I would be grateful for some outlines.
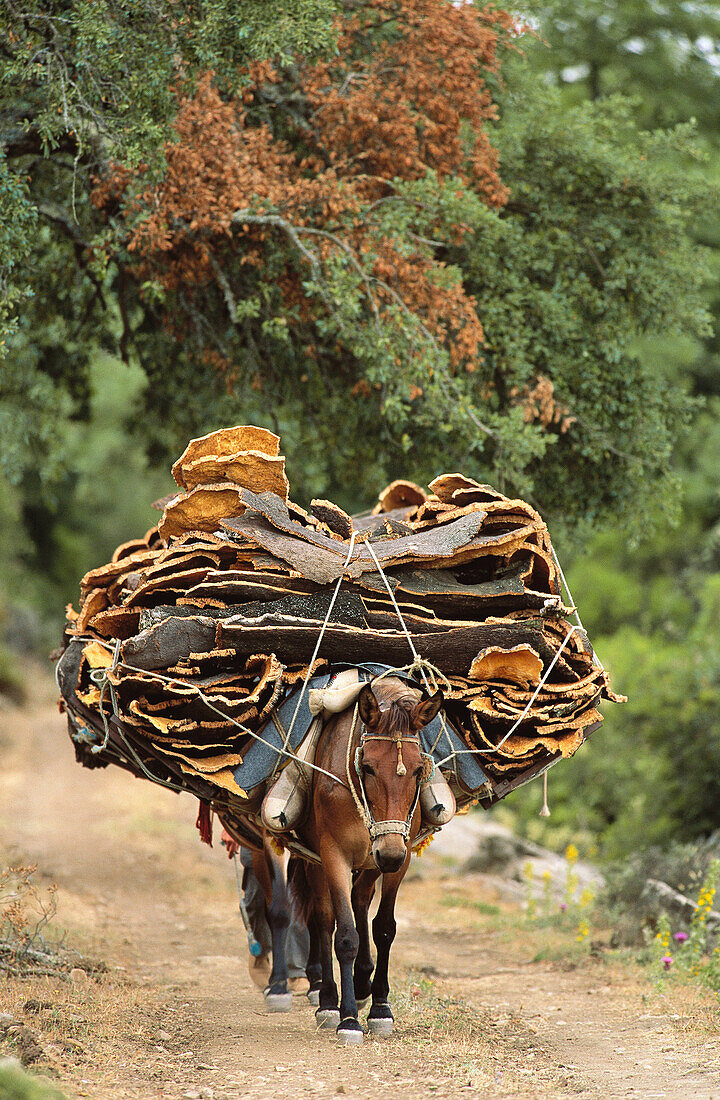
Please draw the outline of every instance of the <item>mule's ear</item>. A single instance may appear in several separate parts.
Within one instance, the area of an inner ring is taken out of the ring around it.
[[[442,708],[444,701],[442,692],[439,688],[433,696],[423,700],[414,707],[412,714],[412,723],[415,729],[419,730],[425,727],[435,718]]]
[[[362,720],[368,728],[374,727],[380,719],[380,712],[377,700],[370,684],[369,683],[364,686],[359,694],[358,699],[359,713]]]

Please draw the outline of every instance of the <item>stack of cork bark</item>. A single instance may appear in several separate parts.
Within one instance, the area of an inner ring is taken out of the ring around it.
[[[338,579],[343,578],[312,672],[369,662],[406,667],[413,655],[385,585],[387,579],[417,651],[443,674],[447,717],[480,761],[488,781],[481,795],[487,803],[559,758],[571,756],[602,719],[597,707],[602,698],[616,699],[583,631],[569,621],[572,609],[563,605],[558,573],[545,524],[533,508],[459,473],[442,474],[425,490],[408,481],[396,481],[382,491],[373,513],[353,518],[329,500],[314,500],[307,511],[292,502],[278,437],[262,428],[237,426],[192,441],[172,469],[180,491],[160,503],[163,518],[144,537],[119,546],[111,561],[83,577],[79,613],[71,609],[58,676],[78,756],[89,767],[114,762],[138,774],[186,789],[240,813],[248,798],[233,773],[276,706],[304,679]]]

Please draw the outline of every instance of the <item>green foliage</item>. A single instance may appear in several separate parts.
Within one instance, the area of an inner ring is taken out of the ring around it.
[[[242,86],[241,65],[252,59],[329,49],[333,42],[331,22],[335,5],[329,0],[286,0],[280,4],[262,0],[190,0],[181,4],[168,0],[34,0],[24,3],[7,0],[0,15],[0,34],[5,44],[1,81],[13,102],[4,119],[6,142],[30,146],[36,137],[46,151],[62,146],[83,156],[89,148],[99,163],[114,159],[136,164],[140,159],[158,163],[176,108],[177,85],[208,69],[218,72],[229,92]]]
[[[662,911],[660,902],[653,903],[643,892],[648,879],[661,880],[688,897],[699,896],[703,882],[718,852],[718,836],[706,841],[681,842],[675,840],[664,847],[650,846],[631,852],[621,860],[609,865],[606,870],[606,883],[598,900],[599,904],[607,913],[621,941],[641,943],[644,919],[656,920]]]
[[[703,291],[705,254],[687,235],[687,221],[716,194],[681,166],[698,155],[688,128],[652,135],[639,133],[622,101],[566,108],[556,90],[540,88],[526,67],[516,62],[509,70],[501,99],[502,121],[493,131],[512,196],[508,207],[494,212],[461,179],[428,173],[417,182],[394,181],[392,196],[353,216],[373,226],[362,268],[338,248],[311,273],[293,241],[282,233],[265,243],[262,266],[244,266],[230,253],[221,261],[235,297],[234,318],[228,315],[227,292],[210,282],[194,290],[190,302],[183,287],[170,291],[164,306],[187,325],[188,335],[180,347],[156,324],[143,327],[134,340],[152,383],[146,392],[148,421],[159,426],[152,445],[159,454],[174,428],[178,437],[252,415],[282,431],[296,493],[330,492],[347,505],[368,503],[379,482],[401,470],[420,481],[437,473],[438,458],[537,502],[544,515],[580,535],[611,516],[640,531],[659,511],[635,508],[636,497],[650,488],[665,513],[672,513],[675,495],[669,455],[693,408],[680,379],[659,371],[636,351],[638,338],[670,332],[699,336],[709,331]],[[443,260],[437,283],[461,282],[477,303],[487,342],[475,372],[453,369],[447,350],[401,300],[378,319],[367,306],[367,275],[389,239],[406,253]],[[306,296],[323,301],[323,314],[304,325],[281,294],[280,282],[290,265],[303,275]],[[539,378],[551,382],[558,418],[554,426],[527,412],[528,399]],[[232,389],[210,376],[201,352],[210,332],[217,351],[234,367]],[[459,244],[456,225],[467,227]],[[159,409],[171,414],[160,426]]]
[[[677,933],[673,934],[671,922],[667,914],[662,913],[657,922],[657,932],[651,946],[651,961],[655,974],[655,979],[661,989],[667,979],[683,978],[700,980],[720,997],[720,947],[712,948],[710,931],[707,926],[707,918],[713,909],[717,881],[720,870],[720,860],[714,859],[705,873],[689,926],[689,934],[681,934],[682,938],[678,940]]]
[[[13,1059],[5,1059],[0,1061],[0,1095],[6,1100],[64,1100],[64,1094],[46,1082],[38,1080],[24,1071],[19,1062]]]
[[[4,695],[18,705],[24,703],[27,699],[27,686],[16,654],[10,650],[4,645],[0,644],[0,700]]]
[[[4,42],[0,74],[0,359],[15,328],[14,355],[0,389],[2,460],[8,477],[20,477],[19,457],[29,446],[42,461],[41,472],[64,458],[57,447],[58,415],[88,416],[88,359],[99,346],[128,358],[125,327],[141,317],[127,317],[129,286],[124,271],[108,264],[110,245],[88,199],[93,176],[115,161],[130,165],[145,163],[161,172],[164,143],[171,138],[179,85],[209,68],[219,71],[229,92],[242,85],[241,64],[253,58],[327,49],[333,42],[331,21],[334,7],[330,0],[288,0],[280,5],[255,0],[176,3],[170,0],[72,0],[68,4],[36,0],[21,5],[10,0],[0,8],[0,36]]]
[[[531,0],[522,9],[538,24],[539,40],[526,46],[534,64],[551,74],[557,85],[566,89],[574,101],[620,93],[633,97],[638,120],[644,128],[667,127],[694,117],[714,142],[720,134],[720,95],[717,88],[720,65],[720,12],[714,2],[660,3],[646,0]]]
[[[16,452],[30,445],[51,456],[48,421],[67,393],[75,403],[75,414],[86,415],[88,356],[97,343],[124,352],[117,311],[124,311],[126,290],[121,273],[108,271],[103,237],[88,198],[92,174],[113,160],[161,166],[163,143],[169,138],[176,109],[178,83],[209,67],[222,71],[230,88],[240,85],[240,63],[251,58],[330,46],[332,6],[329,0],[289,0],[285,5],[224,0],[178,6],[170,0],[77,0],[65,5],[35,0],[29,4],[6,3],[0,11],[0,33],[6,46],[0,66],[0,140],[6,151],[0,165],[0,288],[5,291],[0,309],[0,340],[22,303],[22,334],[15,352],[27,377],[6,382],[0,398],[7,413],[2,427],[10,476],[17,476]],[[43,218],[39,232],[31,234],[39,213]],[[16,409],[23,409],[20,421],[12,430]]]
[[[89,176],[108,161],[149,164],[150,178],[163,171],[162,144],[176,107],[172,83],[212,66],[225,97],[237,91],[239,61],[266,53],[329,45],[329,5],[309,1],[275,8],[273,24],[264,23],[258,5],[231,6],[224,0],[203,7],[145,4],[76,0],[60,13],[36,0],[22,20],[11,3],[4,16],[16,37],[2,77],[6,86],[22,89],[22,119],[5,137],[17,173],[30,169],[29,198],[44,219],[25,261],[34,296],[24,310],[8,370],[5,462],[9,477],[21,477],[20,459],[29,446],[41,457],[41,476],[63,461],[56,416],[88,417],[90,359],[98,346],[140,363],[149,381],[133,417],[150,457],[166,461],[189,436],[230,421],[256,420],[281,430],[298,494],[332,493],[350,507],[366,505],[379,483],[400,470],[423,481],[437,473],[437,456],[535,501],[550,518],[561,517],[577,534],[612,514],[640,528],[649,514],[632,508],[640,487],[651,486],[661,503],[673,501],[668,458],[689,411],[681,381],[658,373],[633,350],[639,334],[705,332],[703,253],[687,237],[686,224],[715,194],[676,167],[695,155],[688,131],[640,135],[621,102],[569,108],[519,61],[509,67],[494,135],[513,197],[506,210],[492,211],[466,183],[429,172],[416,182],[395,181],[388,200],[356,213],[372,227],[361,269],[332,247],[313,272],[286,233],[274,234],[257,269],[229,250],[220,260],[225,281],[195,289],[190,298],[182,286],[164,303],[182,331],[169,333],[159,317],[151,280],[140,295],[115,221],[102,226],[88,199]],[[488,343],[475,373],[456,370],[436,337],[400,298],[377,319],[367,305],[367,274],[390,240],[402,255],[440,262],[433,277],[439,287],[461,282],[476,301]],[[260,106],[258,119],[303,148],[290,65],[282,86]],[[312,321],[321,353],[307,356],[308,330],[280,290],[289,266],[303,275],[305,296],[326,303]],[[538,378],[554,386],[556,424],[529,410]],[[209,342],[234,369],[230,387],[199,352]],[[36,138],[49,155],[26,160]],[[234,287],[234,306],[229,311],[227,285]],[[467,228],[458,244],[457,224]]]
[[[36,214],[29,197],[27,180],[12,170],[0,148],[0,362],[6,354],[8,338],[14,330],[17,311],[28,298],[30,291],[23,269],[29,250],[29,239],[36,222]],[[23,272],[18,279],[15,270],[19,268]]]
[[[668,486],[665,508],[678,516],[675,528],[660,520],[646,492],[638,492],[634,506],[656,527],[653,536],[642,541],[625,525],[610,525],[585,546],[568,572],[571,590],[601,658],[611,670],[616,689],[631,696],[628,705],[610,708],[605,724],[569,764],[560,764],[550,775],[552,816],[547,823],[536,818],[540,793],[530,787],[512,802],[524,830],[557,846],[579,834],[588,846],[597,838],[602,856],[626,859],[649,844],[668,846],[678,837],[686,841],[720,827],[716,782],[720,704],[720,670],[717,664],[717,587],[720,574],[720,499],[716,486],[720,462],[720,424],[717,285],[720,268],[720,229],[716,202],[709,202],[687,230],[705,245],[706,285],[700,290],[711,310],[715,335],[698,330],[695,339],[680,337],[671,319],[652,336],[639,335],[630,350],[667,396],[681,392],[700,397],[690,422],[677,435],[670,462],[676,486]],[[716,5],[655,5],[642,0],[608,4],[585,0],[579,5],[556,0],[530,5],[541,37],[525,44],[531,69],[557,88],[568,109],[589,99],[604,109],[607,94],[624,93],[630,115],[642,126],[671,125],[697,119],[697,143],[707,151],[705,159],[688,159],[682,149],[668,150],[667,168],[714,184],[719,174],[720,73],[717,66],[718,14]],[[657,256],[660,273],[668,254]]]
[[[611,3],[589,0],[577,5],[564,0],[531,0],[530,9],[539,29],[539,38],[527,40],[527,57],[534,72],[558,86],[567,104],[619,94],[627,97],[637,123],[644,128],[665,127],[696,120],[699,138],[710,155],[700,169],[687,165],[687,171],[700,171],[706,180],[717,179],[720,166],[718,147],[720,139],[720,13],[714,3],[656,4],[648,0],[626,0]],[[720,262],[720,223],[717,203],[708,203],[691,228],[692,235],[712,250],[713,274],[706,293],[712,308],[715,336],[707,336],[688,369],[699,393],[718,392],[720,302],[717,291]]]
[[[19,487],[0,476],[0,558],[6,633],[17,649],[39,649],[44,655],[56,645],[64,604],[76,600],[80,575],[100,562],[109,559],[116,544],[146,531],[158,518],[150,507],[151,501],[169,492],[174,484],[167,471],[150,471],[143,451],[127,446],[127,417],[146,381],[142,372],[100,354],[91,361],[88,381],[91,395],[87,422],[59,418],[55,426],[59,449],[64,459],[53,478],[43,478],[27,467]]]
[[[464,265],[470,287],[479,301],[489,347],[488,366],[497,375],[511,365],[510,379],[517,386],[528,385],[536,374],[552,379],[557,399],[575,421],[565,434],[560,432],[534,469],[532,491],[544,514],[572,522],[582,517],[594,525],[613,516],[637,528],[647,517],[634,507],[639,492],[654,484],[662,506],[671,506],[673,498],[669,456],[691,408],[679,379],[659,373],[652,362],[637,355],[636,344],[639,334],[677,332],[702,334],[708,331],[708,316],[702,294],[703,256],[685,232],[692,211],[705,203],[709,194],[677,166],[676,156],[695,157],[691,133],[682,128],[672,133],[639,134],[622,100],[564,108],[557,93],[531,85],[526,72],[512,70],[501,105],[505,116],[497,134],[505,177],[513,196],[499,220],[499,233],[488,226]],[[567,478],[568,463],[572,463],[574,478]]]

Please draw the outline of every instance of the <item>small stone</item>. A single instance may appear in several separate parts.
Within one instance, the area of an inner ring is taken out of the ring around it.
[[[79,967],[73,967],[70,971],[70,980],[75,984],[85,984],[88,980],[88,976],[86,971]]]
[[[81,1043],[76,1040],[70,1039],[65,1039],[62,1041],[65,1049],[70,1052],[82,1055],[86,1053],[85,1049]]]
[[[182,1094],[185,1100],[201,1100],[201,1095],[199,1091],[195,1089],[190,1089]]]
[[[200,1088],[199,1093],[202,1100],[214,1100],[214,1090],[207,1086]]]
[[[172,1037],[167,1031],[160,1029],[157,1033],[159,1039],[163,1042],[167,1042],[171,1041]]]
[[[22,1063],[27,1066],[39,1061],[44,1057],[44,1052],[37,1040],[37,1036],[27,1027],[22,1026],[19,1028],[14,1028],[10,1029],[10,1034],[14,1033],[14,1038],[17,1045]]]

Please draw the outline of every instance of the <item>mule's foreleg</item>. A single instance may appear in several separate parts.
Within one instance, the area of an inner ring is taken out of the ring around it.
[[[370,981],[373,971],[373,964],[370,951],[370,943],[368,919],[368,910],[374,891],[379,872],[365,870],[360,872],[353,886],[351,897],[352,907],[359,940],[359,945],[354,967],[354,992],[357,1003],[364,1001],[370,996],[371,990]]]
[[[353,969],[359,946],[359,937],[355,925],[351,901],[352,875],[350,867],[338,850],[324,853],[323,863],[336,921],[335,952],[339,963],[341,983],[340,998],[340,1022],[337,1030],[338,1036],[348,1042],[362,1042],[363,1032],[358,1020],[358,1010],[354,992]]]
[[[322,977],[319,993],[319,1006],[316,1012],[316,1019],[320,1027],[337,1027],[340,1019],[338,1004],[338,991],[334,978],[332,939],[335,923],[333,906],[325,876],[320,867],[308,867],[307,872],[308,879],[313,896],[313,912]],[[311,928],[311,945],[313,933]]]
[[[321,938],[317,919],[314,910],[307,920],[309,939],[309,950],[306,970],[306,974],[309,984],[308,998],[311,1004],[320,1005],[319,995],[322,984]]]
[[[388,1001],[389,995],[389,979],[388,975],[390,951],[396,934],[396,924],[394,912],[398,889],[407,869],[410,855],[399,871],[383,876],[381,901],[372,924],[373,936],[377,954],[375,971],[371,989],[372,995],[372,1004],[368,1017],[368,1023],[371,1033],[380,1036],[391,1035],[394,1018]]]

